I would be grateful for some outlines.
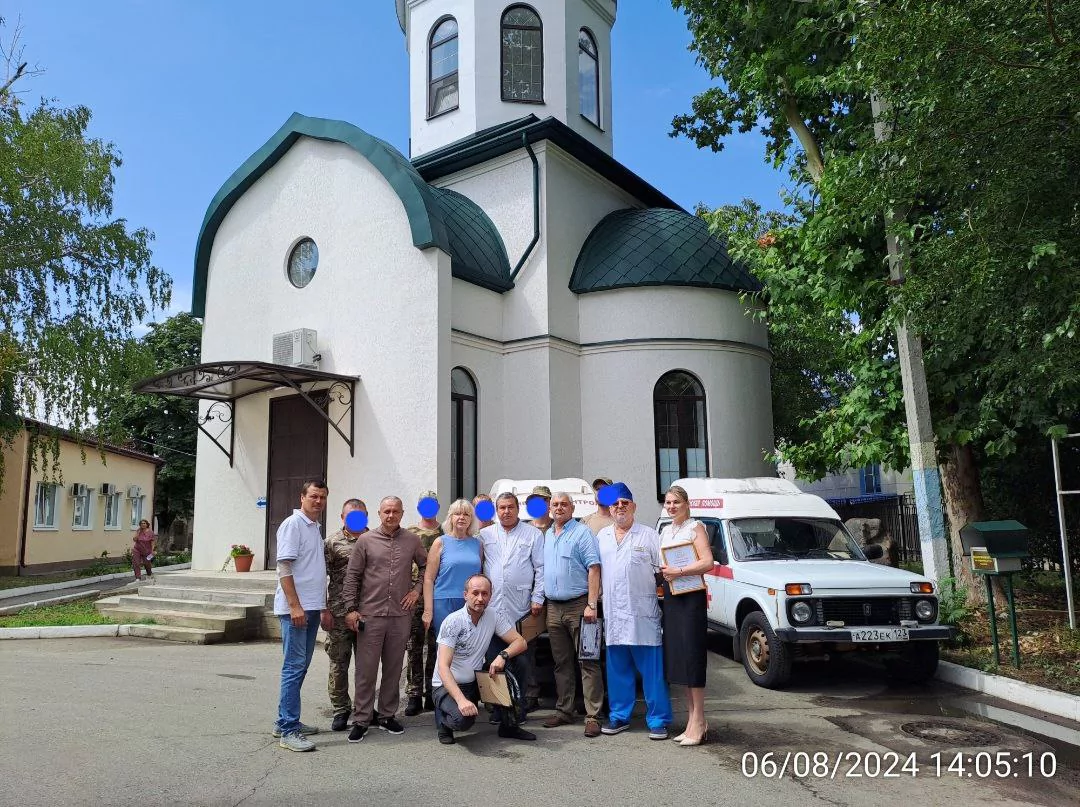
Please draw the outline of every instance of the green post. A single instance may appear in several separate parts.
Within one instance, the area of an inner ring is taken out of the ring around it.
[[[1014,666],[1019,669],[1020,664],[1020,660],[1018,640],[1018,632],[1016,618],[1012,581],[1012,573],[1008,573],[1004,575],[1009,612],[1010,624],[1010,628],[1012,636],[1012,651]]]
[[[995,667],[1000,665],[1000,657],[996,624],[996,618],[993,593],[992,588],[991,575],[983,573],[986,586],[988,601],[988,607],[989,621],[994,654]]]

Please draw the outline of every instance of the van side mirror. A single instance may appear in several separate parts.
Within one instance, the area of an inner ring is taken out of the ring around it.
[[[869,544],[869,545],[862,547],[863,553],[868,560],[876,560],[881,559],[884,555],[884,548],[879,544]]]

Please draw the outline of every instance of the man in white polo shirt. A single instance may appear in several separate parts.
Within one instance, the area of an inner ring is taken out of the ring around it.
[[[464,591],[465,607],[450,614],[442,623],[437,640],[438,658],[432,682],[436,725],[440,744],[455,743],[454,731],[471,729],[478,713],[479,688],[476,682],[476,671],[484,666],[486,652],[493,637],[498,635],[506,645],[490,664],[489,671],[492,676],[503,672],[508,660],[525,652],[527,647],[525,640],[514,628],[513,623],[499,610],[488,607],[492,594],[492,582],[486,575],[478,574],[468,578]],[[524,740],[535,740],[535,735],[516,726],[510,710],[505,710],[498,732],[499,737]]]
[[[301,488],[300,508],[282,522],[277,532],[277,561],[278,587],[275,595],[274,610],[280,621],[284,656],[281,677],[278,718],[275,724],[274,736],[280,737],[279,746],[294,751],[312,751],[316,746],[305,735],[318,733],[318,728],[301,724],[300,691],[313,655],[321,614],[326,605],[326,570],[323,539],[319,519],[325,508],[328,494],[326,483],[321,480],[309,480]]]

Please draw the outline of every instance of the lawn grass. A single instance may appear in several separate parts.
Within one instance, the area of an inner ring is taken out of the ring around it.
[[[66,603],[28,608],[11,615],[0,616],[0,628],[15,627],[66,626],[85,625],[117,624],[117,620],[100,614],[95,610],[93,601],[86,600]],[[153,624],[151,619],[145,624]]]

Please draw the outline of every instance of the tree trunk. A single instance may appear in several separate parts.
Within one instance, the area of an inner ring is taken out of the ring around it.
[[[960,530],[969,523],[985,520],[985,511],[977,462],[970,445],[960,446],[953,445],[948,448],[945,460],[940,467],[946,512],[949,523],[950,537],[950,551],[954,576],[958,585],[968,589],[967,602],[976,607],[984,602],[985,583],[971,571],[969,559],[964,556]]]

